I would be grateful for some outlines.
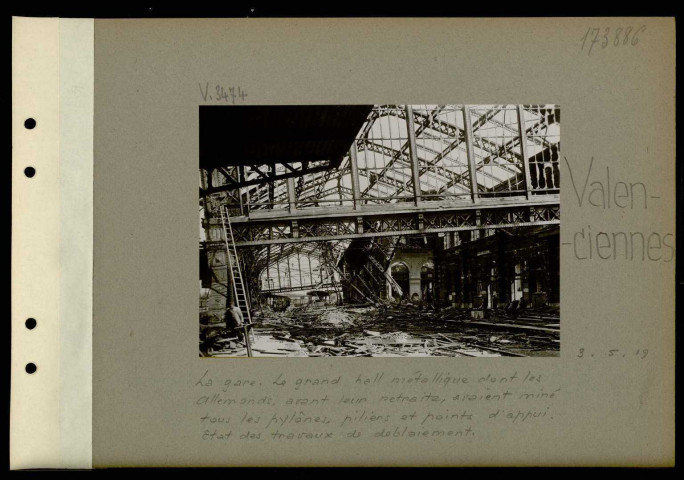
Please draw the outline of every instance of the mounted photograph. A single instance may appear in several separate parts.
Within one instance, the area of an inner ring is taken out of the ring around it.
[[[204,357],[552,357],[560,355],[560,106],[552,104],[454,105],[341,105],[199,106],[199,356]]]

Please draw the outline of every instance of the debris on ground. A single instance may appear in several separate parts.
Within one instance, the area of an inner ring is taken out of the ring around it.
[[[251,340],[252,350],[255,356],[306,356],[313,357],[336,356],[397,357],[449,356],[453,357],[550,356],[559,354],[560,334],[560,314],[558,309],[549,307],[521,312],[508,312],[502,309],[490,311],[482,318],[473,319],[468,309],[446,308],[442,310],[403,304],[392,307],[368,305],[350,305],[336,306],[320,304],[315,306],[290,306],[284,311],[266,310],[254,313]],[[245,344],[229,336],[230,331],[220,327],[203,326],[201,334],[201,352],[208,356],[246,356]]]

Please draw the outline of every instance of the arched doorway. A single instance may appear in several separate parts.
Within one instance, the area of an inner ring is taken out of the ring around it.
[[[398,284],[402,290],[404,296],[407,296],[410,288],[409,277],[409,268],[407,264],[403,262],[397,262],[392,264],[390,268],[390,273],[393,278]]]

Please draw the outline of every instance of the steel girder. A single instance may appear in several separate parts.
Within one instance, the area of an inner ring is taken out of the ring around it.
[[[327,209],[327,213],[298,211],[296,215],[283,214],[269,217],[233,217],[232,222],[237,247],[338,240],[346,239],[447,232],[454,231],[560,224],[559,195],[538,195],[529,200],[497,201],[490,202],[482,200],[475,204],[448,207],[445,203],[415,209],[411,205],[392,204],[392,208],[338,211],[344,209]]]

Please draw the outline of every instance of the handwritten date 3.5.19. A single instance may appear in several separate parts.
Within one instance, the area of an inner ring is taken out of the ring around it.
[[[645,359],[648,355],[649,351],[647,348],[637,349],[633,351],[628,349],[611,349],[596,351],[589,351],[584,348],[578,348],[577,358],[602,358],[606,357],[623,358],[635,358],[641,360]]]

